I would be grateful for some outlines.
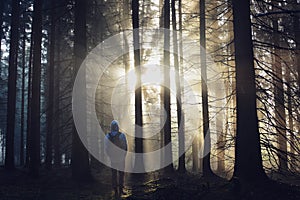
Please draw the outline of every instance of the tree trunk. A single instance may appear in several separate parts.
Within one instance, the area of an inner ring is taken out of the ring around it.
[[[195,137],[192,144],[192,171],[194,172],[198,172],[199,168],[199,162],[200,162],[198,154],[199,154],[199,139],[196,137]]]
[[[164,95],[163,93],[164,89],[165,88],[161,87],[161,91],[159,96],[160,100],[160,127],[163,127],[164,125],[164,109],[163,111],[164,105],[164,100],[163,102]],[[159,0],[159,28],[163,28],[163,24],[164,24],[163,20],[164,16],[164,10],[163,1],[165,0]],[[160,148],[164,148],[164,131],[165,130],[161,129],[160,134]],[[160,151],[160,164],[163,165],[164,161],[164,150]],[[163,60],[160,60],[160,64],[163,65]]]
[[[298,102],[300,98],[300,16],[299,12],[293,15],[293,22],[294,34],[296,46],[296,62],[297,78],[297,82],[298,88],[297,92],[298,96]],[[295,125],[298,130],[298,134],[297,132],[296,135],[300,135],[300,111],[298,107],[296,114],[297,112],[297,115],[296,120],[297,118],[296,125]],[[296,10],[298,10],[300,9],[300,5],[297,0],[294,0],[296,6]]]
[[[224,125],[223,123],[224,119],[223,110],[217,114],[216,121],[217,139],[217,169],[220,174],[223,174],[225,171],[225,146],[224,142],[225,140],[224,135],[225,137],[224,130]],[[221,103],[223,103],[219,100],[217,104],[217,108],[221,108],[222,107]]]
[[[260,141],[258,126],[256,99],[255,72],[254,69],[253,47],[251,30],[250,11],[250,0],[247,0],[242,3],[238,0],[233,0],[233,11],[234,33],[235,56],[236,68],[236,88],[237,120],[236,146],[235,149],[235,157],[234,176],[240,179],[248,182],[253,181],[263,180],[267,179],[266,175],[263,169],[262,163]]]
[[[22,50],[22,82],[21,101],[21,119],[20,142],[20,165],[23,166],[24,164],[24,118],[25,100],[25,73],[26,63],[25,65],[26,59],[26,38],[25,25],[24,25],[23,29],[23,33]]]
[[[4,1],[1,1],[0,4],[0,23],[1,27],[3,26],[3,22],[4,6]],[[1,28],[0,31],[0,42],[3,38],[3,34],[4,36],[3,29],[4,28]],[[3,56],[1,45],[2,47],[1,41],[0,43],[0,58],[2,58],[2,54]],[[0,73],[1,75],[2,66],[2,62],[0,62]]]
[[[274,91],[275,103],[274,107],[275,111],[275,123],[277,135],[278,151],[277,153],[279,161],[279,171],[285,171],[288,169],[287,162],[287,150],[286,127],[286,118],[284,100],[284,95],[283,80],[281,60],[281,56],[280,49],[276,46],[280,46],[280,40],[278,31],[278,20],[276,16],[273,17],[276,18],[272,20],[274,33],[273,34],[274,49],[273,60],[273,68],[274,74],[275,76],[273,77]]]
[[[164,96],[163,101],[164,107],[166,114],[166,120],[164,126],[164,141],[165,149],[164,162],[169,163],[171,163],[165,167],[165,171],[169,173],[173,171],[172,145],[171,136],[171,122],[170,91],[170,51],[169,53],[170,45],[170,34],[168,31],[170,28],[170,2],[169,0],[165,0],[164,3],[164,27],[166,30],[164,33],[164,67],[163,65],[164,69],[163,71],[164,75],[164,85],[163,90]]]
[[[31,124],[30,147],[30,163],[29,167],[31,176],[35,177],[39,177],[40,155],[40,108],[41,74],[41,52],[42,30],[42,0],[35,0],[34,3],[33,24],[32,28],[33,40],[33,54],[32,85],[32,89],[31,112]]]
[[[292,84],[291,86],[292,81],[293,81],[291,77],[292,71],[288,65],[286,74],[287,88],[287,98],[288,122],[288,127],[289,127],[288,131],[290,135],[289,141],[290,145],[290,165],[290,169],[294,169],[295,161],[295,152],[296,148],[295,139],[296,141],[294,130],[294,125],[293,108],[292,101],[293,103],[292,88]],[[290,52],[287,56],[291,56]]]
[[[55,120],[53,132],[54,152],[54,166],[56,167],[60,167],[61,163],[60,141],[61,127],[61,121],[60,100],[60,94],[61,96],[60,89],[60,82],[61,74],[60,76],[61,67],[60,62],[61,56],[60,58],[61,46],[61,35],[60,24],[60,20],[57,21],[58,25],[55,27],[57,28],[56,35],[56,58],[55,69],[54,98],[54,110]]]
[[[177,114],[178,134],[179,150],[178,148],[179,155],[182,155],[179,157],[178,170],[179,172],[183,173],[186,171],[185,164],[185,143],[184,130],[182,124],[184,121],[182,117],[182,110],[181,89],[181,84],[179,72],[179,68],[178,47],[177,30],[176,9],[175,0],[171,0],[172,14],[172,21],[173,35],[174,55],[175,78],[176,90],[176,98]]]
[[[300,16],[299,12],[293,15],[293,25],[295,36],[296,50],[297,74],[298,74],[297,78],[298,88],[298,93],[300,97]],[[300,6],[297,0],[294,0],[296,7],[296,9],[300,10]],[[300,115],[300,113],[297,114]],[[300,116],[299,119],[300,121]]]
[[[206,176],[211,176],[213,173],[211,169],[210,162],[210,151],[211,147],[210,134],[209,120],[208,99],[207,80],[207,76],[206,55],[206,35],[205,28],[206,30],[205,7],[205,0],[200,0],[200,4],[199,2],[200,8],[200,43],[201,49],[200,47],[201,77],[202,97],[203,127],[204,149],[209,149],[209,151],[207,155],[203,158],[203,175]]]
[[[56,31],[55,17],[56,15],[55,10],[56,0],[52,0],[51,18],[50,43],[50,47],[49,52],[50,50],[48,74],[49,75],[48,80],[49,80],[48,85],[48,96],[47,117],[47,126],[46,147],[46,161],[45,159],[46,168],[49,169],[52,167],[52,162],[53,156],[52,152],[53,146],[52,140],[53,142],[53,130],[54,122],[53,124],[54,108],[54,69],[55,49],[55,39]]]
[[[139,35],[139,1],[137,0],[133,0],[132,3],[132,18],[133,32],[134,54],[134,63],[135,71],[137,79],[136,81],[135,98],[135,153],[143,153],[143,129],[142,108],[142,97],[141,76],[141,70],[140,63],[141,65],[140,56],[140,48],[139,44],[140,40]],[[140,155],[136,154],[135,163],[134,165],[135,169],[144,169],[144,165],[143,156],[138,156]]]
[[[28,82],[27,86],[28,90],[27,99],[27,121],[26,140],[26,157],[25,166],[27,167],[29,166],[30,158],[30,150],[31,132],[31,106],[32,92],[31,94],[32,89],[31,84],[32,86],[32,66],[33,48],[33,34],[31,34],[29,55],[28,72],[28,78],[27,82]]]
[[[15,123],[16,100],[16,89],[17,67],[18,48],[19,32],[19,19],[20,9],[19,0],[12,0],[12,11],[11,26],[10,41],[9,60],[9,64],[8,85],[8,89],[7,112],[7,124],[6,131],[7,129],[6,137],[6,141],[5,162],[5,168],[9,170],[14,169],[15,166],[14,161],[14,145]]]
[[[84,0],[75,0],[75,12],[74,45],[75,67],[74,77],[75,77],[82,63],[85,58],[87,52],[86,29],[86,16],[87,2]],[[80,139],[74,124],[73,132],[72,145],[72,175],[74,179],[79,180],[88,180],[91,178],[89,160],[89,155],[87,150]],[[80,96],[86,97],[86,80],[84,76],[80,81],[82,86],[79,91],[82,93]],[[87,107],[82,112],[82,119],[88,119],[87,118]],[[84,129],[83,131],[87,134],[87,122],[88,121],[84,120],[83,125]],[[85,135],[83,139],[87,139],[87,135]],[[76,104],[75,102],[72,103]]]

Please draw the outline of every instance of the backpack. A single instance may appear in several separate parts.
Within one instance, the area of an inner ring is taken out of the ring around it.
[[[109,139],[111,142],[120,148],[122,148],[122,141],[121,141],[119,136],[121,135],[121,132],[118,132],[117,134],[113,136],[110,132],[109,135],[110,133],[109,137],[110,135]]]

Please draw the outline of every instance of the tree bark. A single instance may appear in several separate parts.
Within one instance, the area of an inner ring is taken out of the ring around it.
[[[172,19],[173,37],[174,57],[175,76],[176,92],[176,98],[177,114],[178,134],[179,150],[178,148],[179,155],[182,154],[179,158],[178,169],[179,172],[183,173],[186,171],[185,164],[185,143],[184,130],[182,124],[184,121],[182,117],[182,109],[181,88],[181,84],[179,72],[179,68],[178,47],[177,29],[176,10],[175,0],[171,0],[172,14]]]
[[[41,112],[40,111],[41,77],[41,53],[42,31],[42,4],[43,4],[42,0],[34,0],[34,7],[32,32],[33,36],[33,53],[32,86],[32,98],[30,108],[31,106],[31,118],[30,153],[30,163],[29,167],[31,176],[35,177],[39,177],[40,155],[40,116]]]
[[[22,51],[22,80],[21,99],[21,118],[20,139],[20,165],[23,166],[24,164],[24,120],[25,100],[25,80],[26,76],[25,72],[26,64],[26,38],[25,25],[23,28],[23,32]]]
[[[223,174],[225,171],[225,142],[224,126],[223,121],[224,123],[224,117],[223,110],[217,114],[216,121],[217,139],[217,169],[220,174]],[[223,102],[219,101],[218,100],[217,107],[217,108],[221,108],[222,107],[221,103]]]
[[[288,114],[287,118],[288,122],[288,127],[289,127],[288,131],[290,135],[290,157],[290,169],[294,169],[295,161],[295,152],[296,148],[295,139],[296,141],[294,130],[294,125],[293,108],[292,101],[293,103],[292,84],[292,76],[291,78],[292,71],[288,65],[287,70],[285,76],[287,83],[287,106]],[[288,56],[291,56],[291,54],[288,54]]]
[[[273,71],[275,76],[273,78],[275,103],[274,107],[275,111],[275,124],[277,135],[278,150],[277,154],[279,161],[279,171],[287,171],[288,168],[287,163],[287,150],[286,127],[286,120],[284,95],[283,80],[281,60],[281,54],[280,49],[276,48],[281,45],[280,44],[278,21],[278,19],[275,15],[273,21],[272,19],[273,29],[274,33],[273,34],[274,49],[273,53]],[[276,3],[273,1],[274,5]]]
[[[207,80],[207,76],[206,55],[206,32],[205,5],[205,0],[200,0],[200,4],[199,2],[200,8],[200,47],[201,45],[200,51],[201,79],[202,97],[203,127],[204,149],[210,149],[211,149],[210,132],[209,120],[208,99]],[[210,162],[210,150],[209,150],[208,154],[203,158],[203,175],[206,176],[211,176],[213,173],[211,169]]]
[[[87,2],[84,0],[75,0],[75,12],[74,45],[75,67],[74,77],[75,77],[81,65],[84,60],[87,53],[86,29],[86,16]],[[89,155],[87,150],[80,139],[74,124],[73,132],[72,145],[72,175],[74,179],[79,180],[89,180],[91,179],[89,159]],[[81,81],[82,88],[80,88],[80,92],[84,94],[79,96],[86,96],[86,80],[84,76]],[[82,112],[82,119],[87,119],[87,107]],[[84,130],[87,134],[87,122],[88,121],[84,120]],[[85,135],[83,139],[87,139],[87,135]]]
[[[140,63],[141,65],[140,54],[140,46],[139,41],[140,43],[139,30],[139,0],[133,0],[132,3],[132,20],[133,32],[134,54],[134,64],[136,76],[135,100],[135,153],[143,153],[143,129],[142,108],[142,97],[141,76],[141,70]],[[143,169],[144,167],[143,155],[136,155],[134,167],[137,169]]]
[[[33,35],[31,32],[30,46],[29,55],[28,70],[27,89],[28,87],[27,100],[27,121],[26,140],[26,155],[25,166],[27,167],[29,166],[30,158],[30,150],[31,132],[31,109],[32,87],[31,88],[32,82],[32,66],[33,48]]]
[[[234,33],[235,58],[236,66],[236,89],[237,123],[237,129],[236,138],[234,176],[242,180],[249,182],[268,179],[263,169],[262,163],[260,141],[260,136],[258,128],[257,108],[256,101],[256,94],[255,77],[253,53],[253,47],[251,30],[250,11],[250,0],[247,0],[242,3],[238,0],[233,0],[233,11]]]
[[[297,78],[298,88],[298,93],[300,97],[300,15],[299,13],[295,13],[293,16],[293,25],[295,36],[296,50],[297,74],[298,74]],[[299,10],[300,9],[300,5],[297,0],[294,0],[296,8],[297,9]],[[297,114],[300,115],[300,113]],[[300,120],[300,117],[299,118]]]
[[[3,19],[4,9],[5,11],[4,6],[4,1],[1,1],[0,4],[0,22],[1,28],[3,24]],[[0,41],[2,40],[4,33],[3,34],[3,29],[2,27],[0,30]],[[1,46],[2,45],[1,42],[0,43],[0,58],[2,58],[2,54],[3,54]],[[1,75],[2,66],[2,62],[0,62],[0,73]]]
[[[294,14],[293,19],[294,37],[296,45],[296,49],[295,53],[296,59],[297,80],[298,89],[297,92],[298,96],[298,100],[299,100],[300,94],[300,15],[299,13],[295,13],[297,14]],[[300,109],[298,108],[296,112],[297,114],[297,116],[296,126],[298,130],[298,134],[297,132],[296,135],[300,135]],[[296,10],[298,10],[300,9],[300,5],[297,0],[294,0],[296,8]]]
[[[60,99],[60,94],[61,96],[60,87],[60,83],[61,73],[60,75],[61,67],[60,63],[61,57],[61,34],[60,25],[61,21],[59,20],[58,19],[58,24],[56,27],[57,31],[56,32],[56,56],[55,71],[54,92],[54,110],[55,120],[53,132],[54,152],[54,166],[56,167],[60,167],[61,163],[60,139],[61,129],[61,120]]]
[[[46,146],[46,161],[45,159],[46,168],[49,169],[52,167],[53,153],[52,155],[53,149],[53,130],[54,122],[53,124],[54,110],[54,72],[55,46],[56,24],[55,19],[56,15],[55,10],[56,0],[52,0],[51,18],[50,39],[49,60],[48,73],[49,77],[48,78],[48,96],[47,117],[47,125]]]
[[[194,140],[193,139],[192,148],[192,171],[194,172],[198,172],[199,168],[199,162],[201,166],[202,161],[201,163],[199,157],[198,153],[199,155],[199,140],[196,136]]]
[[[164,161],[167,163],[171,163],[165,167],[165,171],[168,173],[172,172],[174,168],[173,167],[172,149],[171,132],[171,122],[170,91],[170,51],[169,53],[170,45],[170,35],[169,31],[170,27],[170,2],[169,0],[165,0],[164,3],[164,28],[166,29],[164,33],[164,54],[163,52],[164,60],[164,71],[163,69],[164,77],[164,81],[163,94],[164,92],[163,101],[164,107],[166,114],[166,120],[164,126],[164,140],[165,150]]]
[[[6,143],[5,160],[5,169],[11,170],[15,168],[14,159],[14,145],[15,123],[16,100],[16,89],[17,67],[18,48],[19,34],[19,19],[20,9],[19,0],[12,0],[12,11],[11,26],[10,39],[9,62],[8,87],[7,111]]]

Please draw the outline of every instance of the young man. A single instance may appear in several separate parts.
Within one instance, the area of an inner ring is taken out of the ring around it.
[[[111,162],[112,176],[112,186],[115,192],[115,194],[122,194],[125,192],[123,191],[124,185],[124,177],[125,159],[127,152],[127,142],[125,134],[120,132],[119,129],[119,125],[117,121],[113,120],[111,123],[111,132],[107,134],[106,135],[104,143],[105,147],[105,151],[108,156],[109,157]]]

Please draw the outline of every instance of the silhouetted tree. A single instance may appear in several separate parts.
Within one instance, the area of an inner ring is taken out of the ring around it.
[[[27,167],[29,166],[30,158],[30,153],[31,143],[30,145],[31,137],[31,109],[32,89],[31,84],[32,86],[32,66],[33,48],[33,34],[31,33],[30,45],[29,54],[28,70],[27,87],[28,88],[27,95],[27,119],[26,124],[27,122],[26,139],[26,153],[25,166]]]
[[[169,145],[169,146],[165,148],[165,154],[164,158],[165,162],[170,163],[170,164],[165,167],[166,172],[172,172],[173,170],[172,146],[171,135],[171,122],[170,91],[170,51],[169,53],[170,45],[170,31],[169,33],[170,25],[170,2],[169,0],[165,0],[164,3],[164,28],[166,29],[164,33],[164,50],[163,54],[164,64],[164,68],[163,72],[164,76],[163,99],[163,103],[165,111],[166,116],[166,120],[164,126],[164,144],[165,146]]]
[[[182,109],[181,87],[181,83],[179,71],[179,67],[178,46],[177,28],[176,11],[176,5],[175,0],[171,0],[172,14],[172,27],[174,32],[173,33],[174,56],[175,77],[176,91],[176,98],[177,114],[178,134],[178,140],[179,146],[178,150],[179,154],[183,154],[179,157],[178,167],[178,171],[180,172],[184,172],[186,171],[185,164],[185,142],[184,129],[184,125],[181,124],[184,123]]]
[[[87,4],[86,0],[75,0],[75,15],[74,38],[74,48],[75,66],[74,77],[75,77],[87,53],[86,28],[86,14]],[[72,148],[72,175],[74,179],[81,180],[85,179],[87,180],[91,178],[89,160],[89,155],[87,150],[80,139],[75,127],[75,125],[73,129]],[[86,107],[82,112],[82,119],[84,119],[83,125],[84,129],[82,134],[87,134],[87,112]],[[82,77],[79,92],[83,94],[82,96],[86,97],[86,81],[85,77]],[[83,136],[87,138],[87,135]]]
[[[258,125],[256,98],[255,75],[253,57],[253,47],[251,30],[250,11],[250,0],[247,0],[242,3],[237,0],[233,0],[233,11],[234,33],[235,58],[236,68],[236,89],[237,123],[235,157],[234,176],[245,181],[256,181],[266,179],[266,176],[262,164],[260,141]]]
[[[25,137],[24,130],[25,125],[24,121],[25,117],[25,81],[26,75],[25,71],[26,67],[26,38],[25,23],[22,28],[23,30],[22,37],[22,75],[21,79],[22,84],[21,89],[21,122],[20,135],[21,133],[20,140],[20,165],[23,166],[25,161],[24,158],[24,141]]]
[[[199,2],[200,8],[200,43],[201,49],[200,47],[201,77],[202,99],[203,124],[203,138],[205,138],[204,143],[204,149],[210,149],[211,149],[210,132],[209,121],[208,100],[207,80],[206,51],[206,31],[205,6],[205,0],[200,0],[200,4]],[[203,175],[205,176],[209,176],[213,174],[210,164],[210,150],[209,150],[208,154],[203,158]]]
[[[52,0],[51,3],[52,3],[51,14],[50,41],[49,55],[48,76],[48,99],[47,104],[48,102],[47,109],[47,125],[46,146],[46,161],[45,159],[46,168],[50,169],[52,164],[53,154],[53,135],[54,119],[53,121],[54,113],[54,71],[55,47],[56,25],[56,11],[55,13],[56,0]]]
[[[33,41],[33,57],[32,80],[32,96],[31,103],[30,108],[31,106],[30,135],[29,139],[30,141],[30,162],[29,166],[30,170],[30,174],[34,177],[39,177],[40,155],[40,118],[41,110],[40,105],[41,105],[40,101],[41,93],[41,53],[42,31],[42,10],[43,0],[35,0],[33,10],[34,8],[33,15],[32,27]]]
[[[16,102],[16,90],[17,68],[18,49],[19,33],[19,19],[20,9],[19,0],[12,0],[12,9],[11,26],[10,39],[9,62],[8,87],[7,110],[7,129],[6,136],[5,167],[7,169],[14,169],[15,166],[14,161],[14,146],[15,124]]]
[[[133,0],[132,3],[132,20],[133,32],[134,54],[134,61],[135,71],[137,79],[136,81],[135,96],[135,152],[138,153],[142,153],[143,151],[143,138],[142,140],[143,133],[143,129],[142,108],[142,96],[141,77],[141,73],[140,48],[139,44],[140,40],[139,35],[139,1],[137,0]],[[143,157],[137,154],[137,156],[135,160],[135,167],[139,166],[144,167],[143,161]]]

